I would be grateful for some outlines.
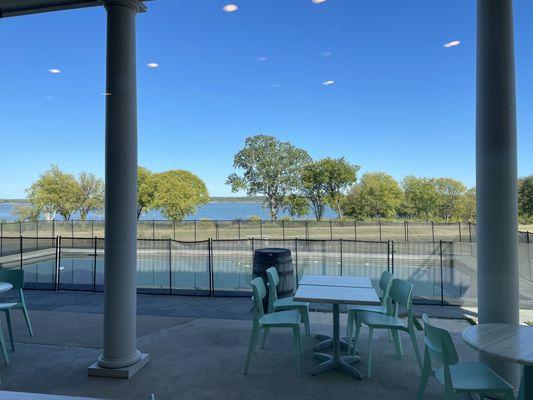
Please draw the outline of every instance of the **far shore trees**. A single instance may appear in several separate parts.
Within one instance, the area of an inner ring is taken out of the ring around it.
[[[300,187],[300,178],[303,167],[312,160],[305,150],[300,149],[288,142],[283,142],[271,136],[265,135],[257,135],[246,138],[244,147],[235,155],[233,167],[243,171],[242,175],[233,173],[227,177],[226,184],[231,186],[233,193],[243,190],[250,196],[264,195],[264,201],[269,211],[271,220],[277,220],[279,212],[285,207],[288,196]]]
[[[94,174],[83,172],[79,174],[78,183],[79,187],[77,201],[79,211],[81,220],[86,220],[89,212],[103,210],[104,206],[104,193],[105,189],[103,180],[96,177]]]

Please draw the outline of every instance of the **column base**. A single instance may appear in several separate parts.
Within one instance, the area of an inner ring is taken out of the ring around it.
[[[131,365],[126,367],[116,368],[107,368],[101,367],[97,361],[88,367],[88,376],[103,377],[129,379],[143,367],[149,362],[149,354],[141,353],[140,359],[135,363]]]

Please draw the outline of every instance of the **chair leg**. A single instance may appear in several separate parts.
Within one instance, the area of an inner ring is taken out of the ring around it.
[[[309,312],[308,308],[304,308],[302,312],[302,318],[304,323],[305,333],[307,336],[311,335],[310,325]]]
[[[421,372],[423,368],[420,352],[416,338],[416,335],[413,329],[409,333],[417,361],[419,368]]]
[[[10,361],[9,362],[9,357],[7,347],[5,341],[5,340],[2,329],[0,327],[0,348],[2,352],[6,365],[9,365]]]
[[[296,364],[298,375],[302,376],[301,375],[301,349],[300,330],[300,326],[293,328],[293,343],[296,359]]]
[[[361,327],[361,323],[356,317],[356,329],[355,334],[353,340],[351,340],[351,348],[352,352],[351,355],[355,356],[357,355],[357,351],[358,341],[360,333]]]
[[[401,359],[403,354],[402,344],[401,343],[398,330],[392,330],[391,328],[390,333],[392,337],[396,353],[398,358]]]
[[[29,316],[29,314],[26,305],[23,291],[24,290],[20,289],[20,299],[22,306],[24,317],[25,318],[28,329],[30,336],[32,336],[34,335],[30,321]]]
[[[264,328],[263,337],[261,347],[263,349],[265,348],[266,340],[267,336],[269,332],[269,328]]]
[[[6,321],[8,327],[8,331],[11,344],[11,347],[13,351],[15,350],[14,343],[11,318],[11,313],[10,309],[6,309],[5,311]]]
[[[258,327],[254,324],[250,338],[250,339],[247,356],[246,358],[244,370],[244,374],[247,374],[252,354],[253,353],[255,352],[256,346],[256,342],[258,331]]]
[[[431,362],[429,354],[425,349],[424,356],[424,364],[420,381],[417,396],[417,400],[423,400],[424,398],[424,394],[427,383],[428,380],[431,372]]]
[[[347,318],[346,335],[349,338],[350,342],[353,334],[354,314],[353,312],[349,311],[348,312]]]
[[[372,361],[372,354],[373,334],[373,328],[369,326],[368,350],[368,366],[367,377],[369,378],[371,377]]]

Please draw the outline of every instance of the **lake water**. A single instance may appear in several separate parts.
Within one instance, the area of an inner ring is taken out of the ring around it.
[[[256,202],[211,202],[198,208],[196,213],[186,218],[188,220],[199,220],[203,219],[218,220],[226,220],[237,219],[246,220],[253,216],[258,216],[265,220],[270,219],[268,210],[263,207],[262,203]],[[20,203],[0,203],[0,221],[4,221],[8,222],[17,220],[17,217],[12,214],[13,210],[16,206],[25,205]],[[142,215],[141,219],[165,219],[158,210],[153,210]],[[324,218],[335,218],[336,215],[331,208],[327,208],[325,214]],[[90,213],[87,219],[103,219],[103,214],[98,214]],[[309,214],[301,219],[314,219],[313,215]],[[287,212],[281,212],[278,217],[288,216]],[[72,219],[78,219],[80,214],[75,214]],[[59,215],[56,219],[62,219]]]

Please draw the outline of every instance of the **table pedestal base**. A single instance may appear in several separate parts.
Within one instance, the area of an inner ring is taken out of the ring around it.
[[[334,341],[332,337],[327,335],[320,334],[316,334],[315,336],[318,340],[322,341],[313,347],[314,352],[319,352],[326,349],[330,348],[334,346]],[[349,348],[349,342],[348,337],[342,337],[344,338],[340,338],[340,345],[341,349],[346,350]]]
[[[314,353],[314,357],[322,361],[323,362],[314,367],[311,371],[311,375],[315,376],[315,375],[331,370],[336,369],[340,370],[353,377],[357,379],[363,379],[363,373],[350,364],[360,361],[360,357],[345,356],[341,357],[337,357],[330,355],[322,353]]]

